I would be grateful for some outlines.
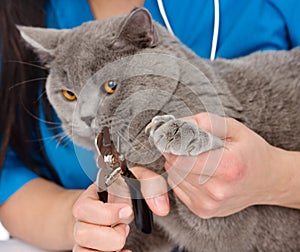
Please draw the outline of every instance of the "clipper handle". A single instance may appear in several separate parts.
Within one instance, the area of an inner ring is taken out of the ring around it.
[[[124,177],[124,179],[129,188],[132,200],[133,209],[135,217],[135,223],[137,228],[142,232],[146,234],[150,234],[152,232],[153,224],[153,216],[152,212],[148,206],[141,192],[141,187],[140,183],[135,177],[129,169],[125,172],[127,173]]]
[[[105,203],[108,201],[108,192],[106,191],[101,191],[103,192],[98,192],[99,200]]]

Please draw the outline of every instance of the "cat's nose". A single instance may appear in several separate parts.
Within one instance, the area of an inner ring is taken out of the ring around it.
[[[93,117],[91,116],[85,116],[81,117],[82,122],[83,121],[90,127],[93,120]]]

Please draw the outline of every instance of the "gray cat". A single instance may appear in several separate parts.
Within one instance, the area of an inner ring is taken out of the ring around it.
[[[276,146],[290,150],[300,150],[300,73],[300,47],[290,51],[258,52],[246,57],[231,60],[219,59],[212,62],[198,57],[158,24],[152,21],[148,12],[144,9],[136,9],[130,15],[117,17],[106,20],[89,22],[70,30],[59,30],[24,27],[19,27],[22,36],[38,53],[50,70],[46,85],[47,95],[62,122],[63,129],[76,143],[90,149],[94,149],[94,139],[104,126],[109,126],[114,142],[119,137],[122,149],[131,165],[140,164],[162,174],[164,161],[158,150],[183,155],[194,155],[223,146],[222,140],[196,127],[193,123],[175,119],[205,111],[211,112],[236,118],[265,138],[268,142]],[[169,251],[176,245],[191,252],[208,251],[300,251],[300,211],[272,206],[253,206],[226,218],[202,219],[196,216],[170,191],[171,213],[165,217],[155,217],[154,234],[146,235],[139,232],[133,227],[126,246],[134,251]]]

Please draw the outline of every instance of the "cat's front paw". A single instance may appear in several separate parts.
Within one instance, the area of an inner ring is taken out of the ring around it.
[[[223,146],[223,141],[198,127],[195,122],[176,119],[171,115],[155,116],[150,123],[146,126],[146,132],[149,136],[150,142],[154,144],[159,151],[169,153],[176,155],[197,155],[206,151],[218,148]]]

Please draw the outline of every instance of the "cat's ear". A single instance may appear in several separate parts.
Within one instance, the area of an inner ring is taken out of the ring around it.
[[[146,9],[142,8],[136,8],[129,14],[122,24],[120,30],[118,34],[111,45],[111,49],[124,49],[129,48],[133,46],[140,48],[154,47],[158,42],[158,38],[157,33],[153,24],[151,15]]]
[[[54,51],[58,45],[58,43],[63,34],[67,31],[66,30],[62,30],[45,28],[41,28],[22,26],[16,26],[19,31],[21,36],[29,46],[33,48],[34,51],[38,54],[40,58],[43,63],[49,63],[54,57]]]

